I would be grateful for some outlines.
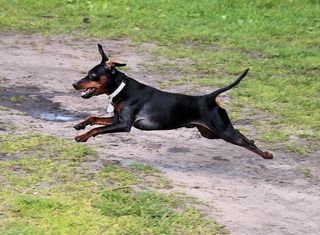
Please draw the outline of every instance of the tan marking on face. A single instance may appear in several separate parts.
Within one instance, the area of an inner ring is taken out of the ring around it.
[[[92,94],[94,95],[98,95],[102,94],[106,92],[107,84],[107,76],[100,76],[99,81],[96,82],[100,85],[97,88],[96,86],[96,91]]]
[[[106,92],[107,82],[107,77],[105,76],[100,76],[99,80],[97,81],[80,82],[79,87],[80,91],[82,89],[92,88],[96,88],[95,93],[94,91],[93,95],[98,95],[102,94]]]
[[[97,90],[100,86],[101,85],[97,82],[93,81],[90,81],[86,82],[82,82],[79,84],[79,88],[82,89],[93,88],[97,88]]]

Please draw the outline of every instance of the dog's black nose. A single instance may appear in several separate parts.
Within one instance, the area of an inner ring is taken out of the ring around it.
[[[77,84],[78,86],[77,82],[76,82],[72,84],[75,89],[77,89]]]

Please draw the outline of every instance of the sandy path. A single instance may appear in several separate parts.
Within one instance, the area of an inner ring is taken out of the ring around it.
[[[242,148],[231,145],[219,140],[208,140],[201,137],[195,129],[178,129],[180,130],[145,132],[134,130],[128,134],[109,134],[92,139],[87,143],[96,147],[103,157],[122,160],[123,162],[142,161],[160,168],[174,183],[176,189],[198,198],[207,203],[206,213],[225,225],[234,234],[320,234],[320,193],[317,174],[311,179],[306,178],[302,172],[303,168],[311,168],[314,172],[319,173],[319,151],[303,160],[297,156],[279,151],[275,153],[275,160],[266,161]],[[72,82],[83,76],[84,72],[100,60],[95,45],[98,41],[90,40],[78,40],[60,36],[48,38],[37,36],[16,35],[1,33],[0,38],[0,87],[8,87],[7,91],[0,89],[1,106],[10,106],[7,101],[2,101],[12,92],[27,97],[25,102],[10,105],[15,109],[0,110],[2,131],[10,131],[10,125],[14,125],[18,130],[48,133],[72,139],[77,133],[72,127],[77,121],[57,122],[41,120],[28,115],[21,115],[21,111],[29,111],[34,108],[32,95],[39,95],[35,102],[48,102],[47,106],[56,106],[58,110],[81,115],[85,113],[104,115],[106,97],[101,96],[87,100],[81,99],[71,86]],[[113,56],[120,58],[129,64],[128,74],[134,78],[152,85],[158,86],[157,81],[162,78],[147,71],[143,64],[151,58],[147,53],[151,46],[146,44],[133,48],[128,41],[106,41],[102,42]],[[187,89],[187,85],[178,90]]]

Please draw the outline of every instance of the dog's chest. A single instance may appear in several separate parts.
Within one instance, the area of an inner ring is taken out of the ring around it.
[[[160,123],[156,121],[154,117],[153,119],[152,116],[147,114],[143,112],[140,112],[136,117],[133,126],[135,127],[142,130],[152,130],[159,129],[161,125],[158,124]]]

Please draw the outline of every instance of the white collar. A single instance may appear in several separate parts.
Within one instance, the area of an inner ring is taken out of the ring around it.
[[[113,93],[109,95],[108,99],[111,100],[120,93],[125,86],[126,84],[123,80],[120,85],[118,87]]]
[[[125,86],[127,84],[123,81],[122,81],[118,88],[111,94],[108,96],[107,107],[107,113],[113,115],[114,115],[114,108],[112,102],[113,98],[119,94]]]

